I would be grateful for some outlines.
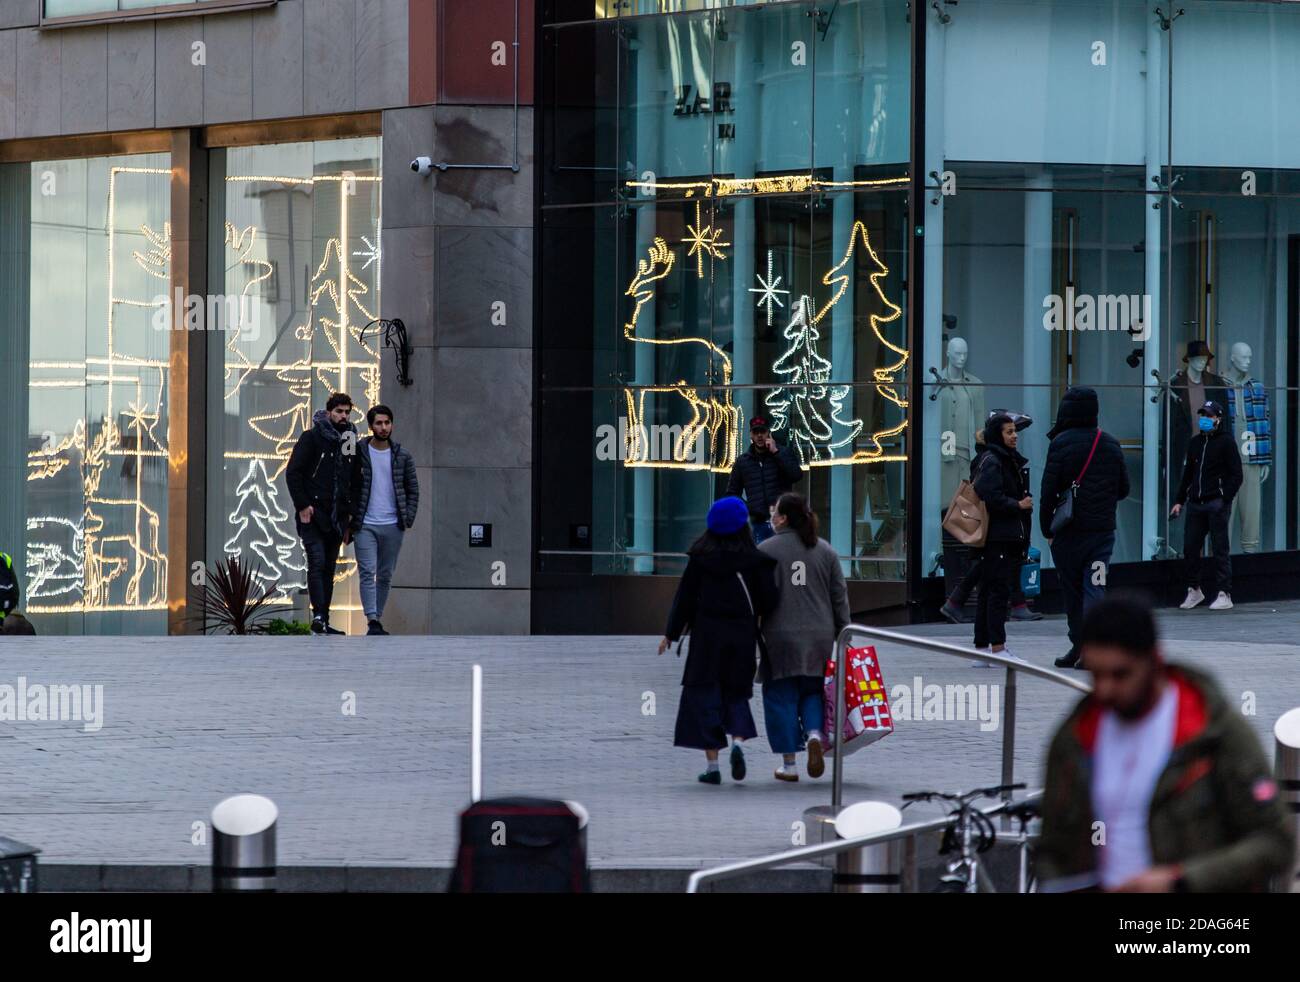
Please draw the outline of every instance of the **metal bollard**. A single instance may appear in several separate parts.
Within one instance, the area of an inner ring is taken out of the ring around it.
[[[269,798],[252,794],[241,794],[224,799],[212,810],[211,821],[213,832],[212,863],[212,892],[274,892],[276,888],[276,823],[279,810]]]
[[[1282,798],[1292,816],[1298,839],[1300,839],[1300,707],[1289,710],[1280,717],[1274,725],[1275,747],[1275,775]],[[1298,847],[1289,876],[1279,887],[1278,892],[1300,892],[1300,849]]]
[[[834,893],[901,893],[902,842],[896,839],[872,844],[838,854],[832,881]],[[900,810],[884,802],[867,801],[846,807],[837,816],[835,826],[840,839],[848,839],[899,828],[903,822]]]

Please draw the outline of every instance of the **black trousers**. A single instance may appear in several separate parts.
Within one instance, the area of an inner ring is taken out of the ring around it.
[[[949,598],[956,607],[963,606],[981,579],[982,557],[977,555],[958,586]],[[1020,606],[1026,604],[1028,600],[1020,586],[1019,563],[1010,566],[1009,599],[1013,606]]]
[[[306,554],[308,589],[313,616],[323,618],[328,622],[337,562],[342,543],[341,534],[315,521],[306,526],[299,521],[296,525]]]
[[[1222,498],[1216,498],[1206,502],[1188,502],[1185,507],[1185,533],[1184,550],[1188,587],[1200,588],[1201,578],[1201,555],[1207,533],[1210,539],[1214,563],[1214,590],[1231,594],[1231,569],[1229,527],[1231,504]]]
[[[1004,645],[1006,641],[1005,627],[1012,571],[1018,568],[1024,547],[1023,542],[990,542],[985,544],[975,613],[974,644],[978,649],[991,645]]]

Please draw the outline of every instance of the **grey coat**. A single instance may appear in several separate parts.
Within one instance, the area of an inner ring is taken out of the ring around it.
[[[780,530],[758,548],[778,561],[776,576],[779,599],[774,612],[764,617],[762,627],[767,649],[768,678],[761,667],[759,681],[768,681],[797,676],[822,676],[839,630],[851,620],[846,584],[838,554],[829,543],[821,538],[811,550],[803,544],[797,532],[787,527]],[[794,562],[804,563],[802,570],[795,570]]]

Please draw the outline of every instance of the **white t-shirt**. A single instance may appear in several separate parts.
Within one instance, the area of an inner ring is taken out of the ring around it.
[[[1173,746],[1178,704],[1178,687],[1169,680],[1156,704],[1142,718],[1129,722],[1111,711],[1103,712],[1099,725],[1091,785],[1091,795],[1095,818],[1102,823],[1105,837],[1101,849],[1100,871],[1102,886],[1110,890],[1151,867],[1148,820],[1151,800],[1158,780],[1166,766]]]
[[[379,526],[398,524],[398,518],[392,472],[392,449],[378,450],[371,445],[369,449],[371,465],[371,484],[367,510],[362,524]]]

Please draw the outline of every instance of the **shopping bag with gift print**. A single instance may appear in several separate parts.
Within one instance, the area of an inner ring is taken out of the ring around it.
[[[835,661],[829,659],[826,665],[824,691],[826,728],[829,752],[842,740],[845,757],[891,733],[893,729],[893,721],[888,698],[874,646],[850,647],[846,650],[845,703],[845,716],[841,735],[834,734],[835,694]]]

